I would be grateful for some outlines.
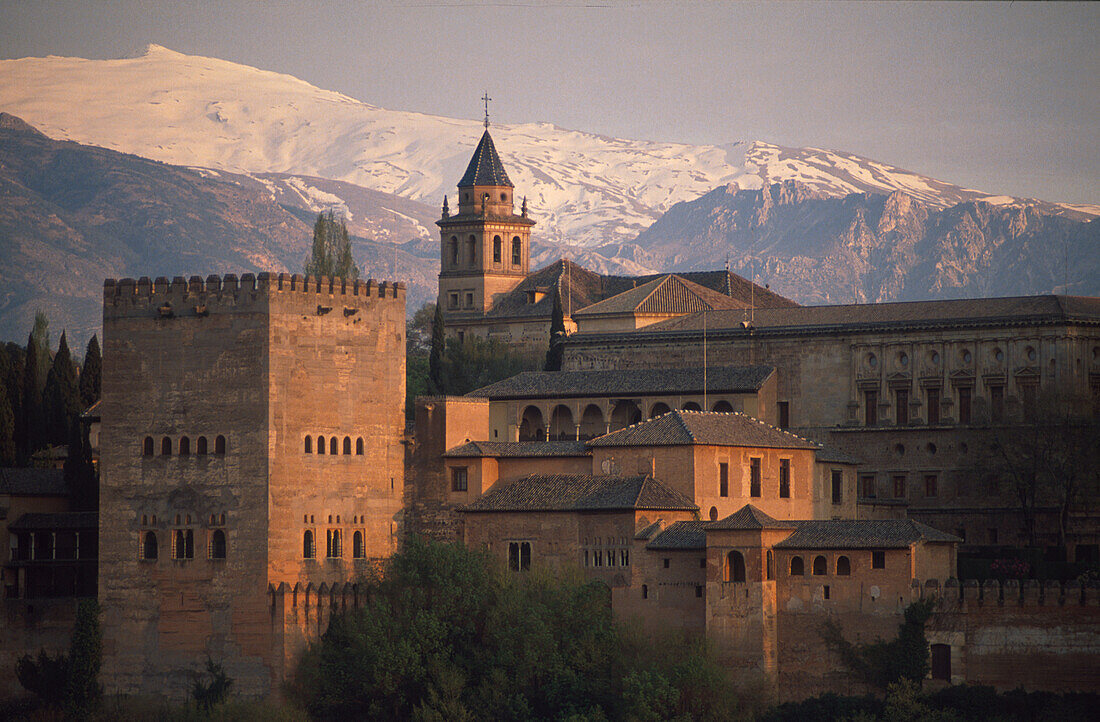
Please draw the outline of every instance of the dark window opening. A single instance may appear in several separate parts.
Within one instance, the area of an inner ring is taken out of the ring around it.
[[[343,455],[351,455],[352,449],[351,441],[350,437],[345,437],[343,441]]]
[[[719,493],[720,497],[729,497],[729,465],[725,462],[721,462],[719,465]]]
[[[824,600],[830,600],[830,585],[823,585],[823,596]]]
[[[787,429],[790,425],[790,415],[789,402],[785,401],[781,401],[776,405],[778,406],[777,423],[778,427],[782,429]]]
[[[836,567],[836,574],[839,576],[849,576],[851,573],[851,565],[848,557],[842,555],[837,558]]]
[[[174,558],[179,559],[193,559],[194,555],[193,531],[189,529],[184,530],[178,529],[174,531]]]
[[[156,560],[158,557],[158,541],[155,532],[148,531],[143,534],[142,548],[142,554],[141,558],[147,560]]]
[[[875,474],[863,474],[860,478],[861,495],[865,498],[870,499],[874,499],[877,495]]]
[[[215,445],[215,455],[226,455],[226,438],[222,435],[216,436]]]
[[[865,415],[865,425],[870,426],[877,425],[878,421],[877,416],[877,391],[873,390],[866,390],[864,393]]]
[[[303,559],[315,559],[315,551],[314,536],[312,530],[305,530],[303,534]]]
[[[522,250],[521,239],[517,236],[512,239],[512,265],[517,266],[522,265]]]
[[[895,475],[893,478],[893,484],[894,498],[898,499],[902,499],[906,497],[906,477],[903,475]]]
[[[938,480],[936,475],[927,475],[924,477],[925,495],[927,497],[937,497],[937,482]]]
[[[766,580],[774,580],[774,556],[772,550],[767,550],[766,555]]]
[[[468,474],[467,467],[457,467],[452,469],[452,491],[461,492],[467,491],[468,487]]]
[[[703,587],[700,585],[696,585],[695,590],[695,595],[698,599],[703,597]]]
[[[511,542],[509,545],[509,568],[513,571],[529,571],[531,563],[531,544],[528,542]]]
[[[493,242],[493,263],[502,263],[502,240],[500,236],[495,236]]]
[[[365,558],[365,550],[363,534],[362,532],[358,530],[354,532],[353,539],[353,558]]]
[[[907,425],[909,422],[909,391],[905,389],[899,389],[895,391],[895,417],[897,425]]]
[[[171,455],[172,445],[171,439],[168,437],[163,437],[161,444],[161,455]]]
[[[790,576],[804,576],[804,560],[799,556],[793,556],[790,562]]]
[[[935,680],[951,681],[951,649],[950,645],[942,644],[930,644],[931,658],[931,677]]]
[[[364,441],[361,437],[356,439],[356,455],[364,455]]]
[[[831,500],[834,505],[840,505],[843,501],[843,483],[842,485],[843,475],[841,470],[833,469],[835,470],[831,470]]]
[[[648,585],[643,584],[642,587],[642,598],[644,599],[648,599]]]
[[[220,529],[215,529],[211,536],[209,555],[210,559],[226,559],[227,553],[227,548],[225,532]]]
[[[927,406],[927,424],[934,425],[940,423],[940,390],[937,388],[931,388],[926,390]]]
[[[779,498],[790,498],[790,459],[781,459],[779,471]]]
[[[184,456],[190,455],[190,440],[188,436],[184,436],[180,438],[179,447],[179,455]]]
[[[885,551],[872,551],[872,569],[885,569]]]
[[[143,456],[154,456],[154,441],[152,437],[145,437],[143,444]]]
[[[330,438],[329,443],[329,449],[330,455],[338,455],[338,440],[335,436]]]
[[[337,558],[342,557],[342,537],[340,529],[329,529],[327,532],[327,537],[326,556],[329,558]]]
[[[304,439],[304,453],[308,454],[312,454],[312,437],[306,436]]]
[[[827,575],[827,561],[824,556],[818,555],[814,560],[812,566],[812,574],[816,576]]]
[[[750,496],[756,498],[761,497],[761,458],[750,458]]]
[[[199,436],[196,442],[196,451],[197,455],[205,456],[208,452],[208,444],[207,440],[205,436]]]
[[[972,391],[970,387],[960,387],[958,390],[958,402],[959,406],[958,413],[958,420],[960,424],[971,424],[971,399]]]
[[[736,550],[732,550],[727,554],[726,575],[725,581],[730,582],[742,582],[746,581],[746,576],[745,561],[742,553]]]
[[[457,236],[450,239],[450,249],[451,263],[452,267],[457,267],[459,263],[459,253]]]
[[[1004,409],[1004,386],[997,385],[990,387],[991,420],[995,423],[999,423],[1003,421]]]
[[[321,436],[318,436],[317,441],[317,453],[323,456],[326,452],[326,444],[325,437]]]
[[[663,558],[663,568],[668,569],[670,568],[670,558]]]

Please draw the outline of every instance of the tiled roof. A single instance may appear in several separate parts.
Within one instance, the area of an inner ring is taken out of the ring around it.
[[[891,520],[817,520],[796,522],[797,528],[793,534],[774,547],[785,549],[854,549],[877,548],[905,548],[916,541],[961,543],[962,539],[910,519]]]
[[[609,371],[526,372],[470,392],[469,396],[503,399],[625,396],[664,394],[690,394],[703,392],[704,369],[700,368],[675,368],[671,369],[632,369]],[[771,366],[743,366],[739,367],[713,367],[706,370],[706,384],[708,393],[749,393],[757,391],[774,372]]]
[[[66,496],[68,492],[63,470],[59,469],[31,468],[0,468],[0,494],[8,494],[16,496]]]
[[[452,458],[487,457],[516,458],[555,457],[581,457],[591,455],[584,441],[540,441],[506,442],[472,441],[455,447],[445,452],[442,456]]]
[[[746,447],[816,449],[817,445],[807,440],[772,426],[739,412],[725,413],[677,410],[588,441],[590,447],[629,446],[661,446],[704,445]]]
[[[93,529],[98,527],[98,512],[58,512],[56,513],[27,513],[20,516],[18,520],[9,526],[9,530],[39,530],[62,529]]]
[[[745,530],[780,529],[793,527],[795,522],[777,520],[751,504],[747,504],[736,512],[720,520],[711,523],[706,529],[711,530]]]
[[[505,171],[487,128],[482,136],[466,170],[462,178],[458,183],[458,187],[486,186],[513,186]]]
[[[698,521],[680,521],[672,524],[647,544],[646,548],[650,550],[683,550],[706,549],[706,544],[705,530],[710,522]]]
[[[823,444],[819,444],[815,457],[817,461],[825,463],[854,464],[858,464],[863,463],[861,459],[839,449]]]
[[[669,274],[574,312],[575,317],[628,313],[649,314],[684,314],[721,309],[746,308],[747,304],[673,274]]]
[[[461,510],[472,512],[641,510],[697,510],[697,506],[686,496],[665,486],[650,476],[642,475],[629,477],[574,474],[536,474],[521,478],[506,486],[493,489]]]
[[[786,330],[804,328],[816,330],[832,327],[847,329],[865,327],[876,328],[919,327],[968,324],[989,325],[1008,322],[1061,322],[1073,320],[1100,323],[1100,297],[1047,296],[1037,296],[904,302],[755,309],[753,320],[754,329]],[[701,314],[670,319],[644,328],[647,333],[699,331],[704,327]],[[706,322],[709,330],[738,329],[744,319],[741,311],[717,311],[707,314]]]
[[[644,527],[636,532],[634,538],[636,540],[648,540],[657,534],[661,529],[663,524],[661,519],[657,519],[657,520]]]

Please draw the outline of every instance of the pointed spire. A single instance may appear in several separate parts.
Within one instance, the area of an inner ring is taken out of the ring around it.
[[[499,186],[514,187],[505,171],[488,130],[483,134],[463,177],[458,184],[458,188],[477,186]]]
[[[445,195],[443,200],[442,209],[442,218],[448,218],[450,214],[447,195]]]

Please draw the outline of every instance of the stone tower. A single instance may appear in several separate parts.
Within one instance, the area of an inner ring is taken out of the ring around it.
[[[103,611],[103,682],[110,692],[163,694],[185,698],[193,671],[209,656],[220,661],[242,695],[264,694],[276,689],[305,642],[325,629],[316,604],[394,551],[402,516],[405,286],[263,273],[256,275],[106,281],[104,289],[104,322],[99,593]],[[290,617],[278,614],[273,589],[288,589]]]
[[[480,316],[491,309],[497,297],[514,289],[529,272],[530,229],[535,223],[527,217],[525,198],[519,215],[514,214],[514,190],[495,148],[486,120],[486,128],[464,174],[458,184],[458,213],[451,216],[446,197],[441,218],[437,223],[441,230],[441,266],[438,301],[447,321]]]

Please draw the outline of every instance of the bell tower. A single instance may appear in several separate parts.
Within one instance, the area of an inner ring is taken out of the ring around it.
[[[535,223],[527,217],[526,198],[522,203],[520,215],[514,213],[514,188],[502,164],[489,132],[488,99],[486,94],[485,130],[463,176],[458,183],[458,213],[452,216],[446,196],[443,202],[442,217],[437,223],[441,230],[441,265],[438,302],[447,321],[475,320],[491,309],[496,298],[514,289],[529,272],[530,229]]]

